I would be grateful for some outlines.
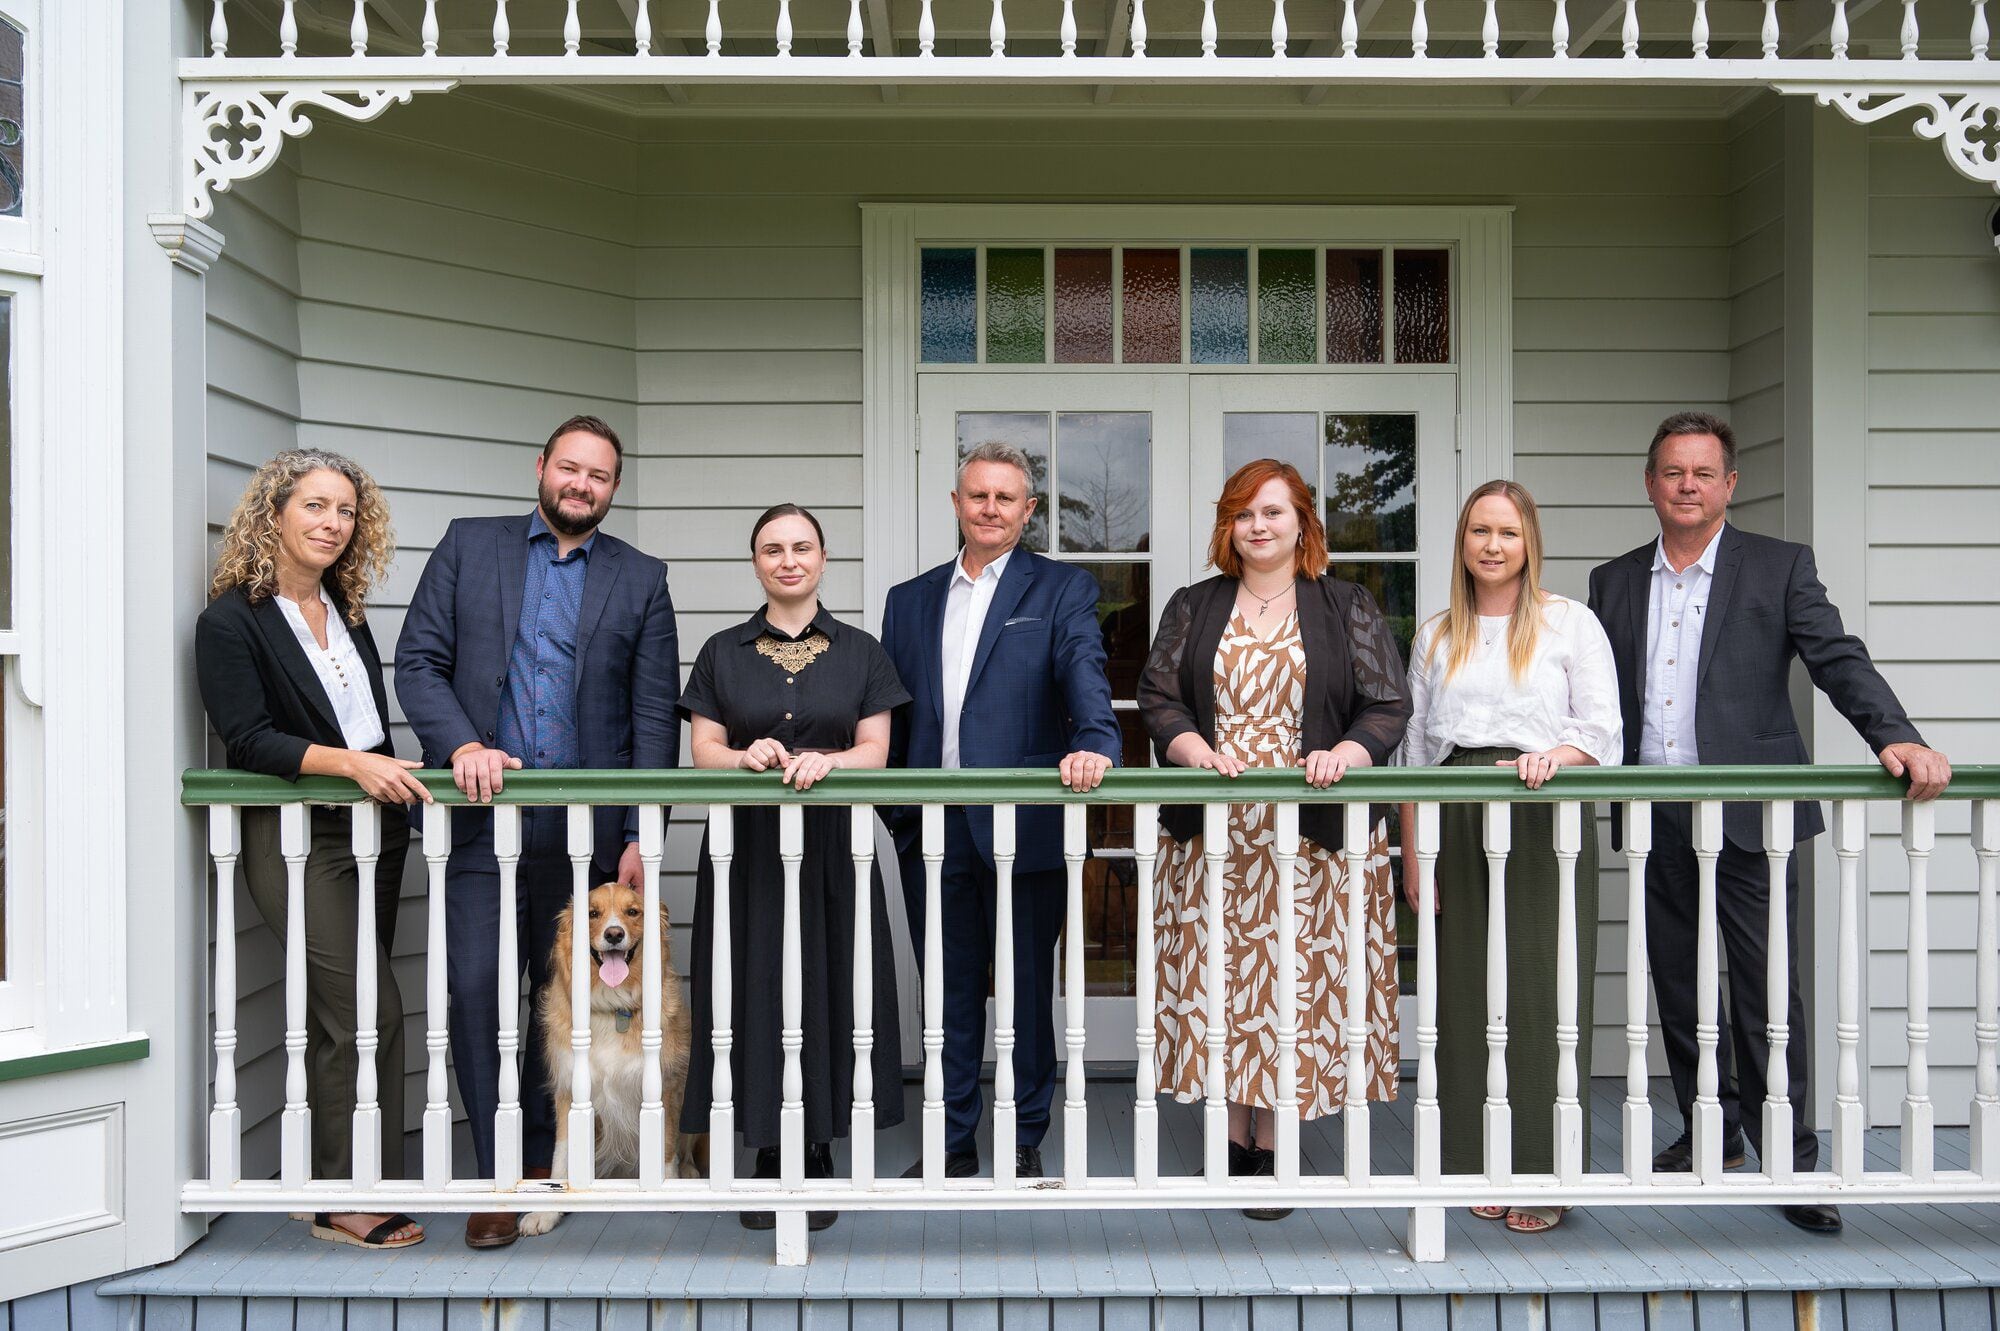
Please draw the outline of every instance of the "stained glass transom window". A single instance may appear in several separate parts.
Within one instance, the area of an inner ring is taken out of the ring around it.
[[[23,32],[0,19],[0,216],[19,217],[23,213],[25,168],[25,38]]]
[[[986,246],[924,247],[920,255],[920,359],[927,364],[1313,365],[1451,364],[1453,360],[1453,251],[1442,247],[1246,245],[1170,247]]]

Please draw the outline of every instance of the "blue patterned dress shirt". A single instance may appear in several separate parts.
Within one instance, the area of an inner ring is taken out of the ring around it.
[[[519,624],[511,649],[497,732],[498,748],[520,759],[525,769],[575,768],[579,761],[576,713],[577,628],[590,554],[596,532],[566,558],[558,558],[558,541],[537,510],[531,517]]]

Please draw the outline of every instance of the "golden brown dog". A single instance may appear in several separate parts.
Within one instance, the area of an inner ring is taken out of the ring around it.
[[[594,1155],[599,1176],[637,1173],[644,1064],[643,975],[646,918],[640,890],[609,882],[590,891],[587,937],[591,1005],[590,1091],[596,1134]],[[661,1065],[667,1178],[705,1176],[708,1163],[708,1134],[683,1134],[678,1130],[690,1053],[690,1018],[670,956],[665,906],[659,912]],[[572,1101],[573,1060],[565,1054],[572,1042],[571,968],[574,938],[574,906],[563,911],[550,961],[549,981],[539,996],[537,1013],[549,1059],[556,1118],[552,1179],[561,1181],[567,1174],[567,1130]],[[524,1215],[519,1232],[525,1237],[553,1230],[562,1216],[556,1211]]]

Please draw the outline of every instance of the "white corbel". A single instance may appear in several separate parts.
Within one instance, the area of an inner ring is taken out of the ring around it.
[[[2000,82],[1978,86],[1908,89],[1885,89],[1823,84],[1778,84],[1777,90],[1784,93],[1812,93],[1820,105],[1836,107],[1849,121],[1865,126],[1909,111],[1919,113],[1911,128],[1919,137],[1940,142],[1952,167],[1966,177],[2000,191]]]
[[[417,92],[449,91],[457,80],[439,78],[354,81],[304,81],[273,87],[244,83],[190,84],[185,88],[184,207],[187,216],[200,221],[211,215],[215,194],[226,191],[237,182],[258,176],[276,162],[286,139],[303,136],[312,130],[311,111],[329,112],[357,122],[373,121],[392,105],[408,103]]]
[[[219,257],[224,243],[224,236],[212,227],[184,213],[154,213],[147,216],[148,227],[157,242],[175,264],[199,275],[205,274]]]

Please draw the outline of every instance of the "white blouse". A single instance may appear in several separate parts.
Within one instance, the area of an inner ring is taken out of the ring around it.
[[[1479,617],[1480,641],[1456,676],[1447,681],[1448,647],[1440,647],[1433,659],[1429,648],[1443,625],[1439,615],[1420,628],[1412,647],[1409,681],[1412,712],[1400,760],[1410,766],[1436,764],[1454,750],[1495,747],[1541,752],[1563,744],[1573,745],[1603,765],[1618,765],[1622,759],[1622,723],[1614,661],[1607,636],[1595,616],[1580,601],[1549,594],[1534,657],[1525,678],[1516,680],[1508,662],[1507,617]]]
[[[326,613],[327,648],[321,649],[298,604],[281,595],[275,598],[300,645],[312,665],[332,705],[348,749],[372,750],[383,742],[387,735],[376,707],[366,669],[345,623],[322,585],[318,594]]]

